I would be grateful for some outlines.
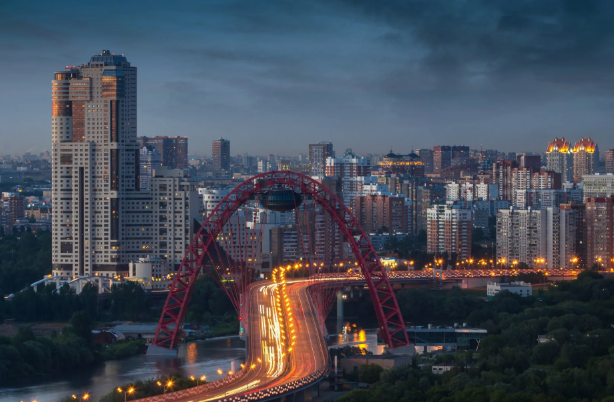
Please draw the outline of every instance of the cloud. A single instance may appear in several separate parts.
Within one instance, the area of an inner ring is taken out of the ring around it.
[[[209,152],[210,142],[221,135],[231,137],[234,153],[298,153],[314,140],[333,140],[340,150],[351,146],[357,152],[386,152],[393,143],[404,153],[414,147],[461,142],[510,150],[541,150],[551,137],[564,135],[573,138],[589,132],[607,147],[614,118],[611,67],[614,61],[614,2],[607,0],[268,0],[151,1],[146,3],[109,0],[102,6],[67,0],[61,7],[41,1],[11,2],[0,11],[0,47],[11,62],[0,64],[0,121],[0,138],[21,138],[23,150],[30,143],[48,143],[49,91],[52,72],[68,64],[86,63],[92,53],[105,49],[124,54],[139,70],[139,135],[189,135],[191,152]]]

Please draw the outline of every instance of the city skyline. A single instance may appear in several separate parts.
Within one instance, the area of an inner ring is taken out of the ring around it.
[[[614,117],[609,113],[611,80],[607,66],[614,53],[608,41],[612,28],[595,15],[612,16],[614,7],[606,2],[572,3],[553,1],[542,9],[520,4],[460,4],[443,12],[435,2],[424,3],[392,1],[379,3],[307,2],[252,4],[235,1],[194,5],[179,2],[166,10],[164,3],[154,3],[142,13],[138,24],[131,23],[130,16],[137,6],[114,3],[94,13],[98,19],[113,15],[105,35],[85,29],[90,20],[86,10],[70,7],[60,11],[46,3],[8,4],[0,18],[0,38],[0,48],[11,55],[12,63],[3,63],[2,138],[12,138],[2,144],[9,153],[39,152],[51,148],[45,133],[50,112],[47,100],[48,71],[63,69],[68,61],[78,65],[90,52],[105,49],[125,55],[141,67],[138,136],[188,136],[194,153],[206,153],[212,141],[222,136],[234,141],[233,153],[304,154],[307,142],[328,140],[342,145],[351,137],[355,153],[386,152],[391,146],[402,151],[445,144],[466,144],[474,148],[542,152],[546,143],[555,137],[578,138],[591,137],[606,150]],[[65,24],[57,24],[59,11]]]

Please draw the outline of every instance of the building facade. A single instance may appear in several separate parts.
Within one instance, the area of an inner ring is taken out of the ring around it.
[[[321,142],[317,144],[309,144],[309,162],[311,170],[311,176],[321,178],[325,176],[326,170],[326,160],[330,157],[334,157],[333,144],[330,142]]]
[[[371,233],[381,231],[388,233],[411,233],[411,202],[406,198],[401,196],[375,195],[366,195],[355,198],[355,215],[362,227],[367,233]]]
[[[212,151],[213,169],[217,172],[230,170],[230,141],[222,138],[218,138],[220,139],[213,141],[212,146]]]
[[[472,230],[472,210],[457,208],[451,205],[437,204],[427,210],[427,252],[438,255],[445,254],[449,256],[456,254],[458,260],[465,260],[471,258]]]
[[[451,166],[452,150],[450,146],[433,146],[433,173],[441,173],[441,171]]]
[[[601,270],[611,267],[614,256],[614,236],[614,197],[611,196],[607,197],[588,198],[585,202],[586,214],[586,267],[589,268],[596,266]]]
[[[582,177],[583,190],[584,202],[589,198],[600,198],[614,196],[614,174],[610,173],[606,174],[600,174],[599,173],[592,175],[587,175]]]
[[[523,263],[530,267],[539,266],[545,268],[548,238],[547,233],[547,215],[545,210],[528,209],[524,210],[517,209],[513,207],[507,210],[499,210],[497,214],[497,260],[505,260],[507,265],[514,265]]]
[[[576,142],[572,151],[573,157],[573,180],[576,182],[581,182],[584,175],[591,175],[595,173],[595,169],[599,161],[599,150],[597,144],[589,138],[583,138],[578,142]]]
[[[146,147],[150,149],[153,148],[157,149],[159,155],[163,166],[173,169],[184,169],[188,168],[188,137],[172,137],[164,136],[148,137],[144,136],[137,138],[140,148]]]
[[[53,272],[73,275],[114,274],[118,272],[127,272],[131,256],[126,249],[126,234],[122,225],[130,215],[130,221],[141,218],[140,213],[129,213],[139,196],[139,148],[136,140],[137,120],[137,69],[129,63],[125,57],[103,50],[101,54],[92,56],[88,63],[78,66],[71,66],[61,71],[56,71],[52,83],[52,102],[53,236]],[[150,235],[150,228],[143,227],[144,231]]]
[[[178,265],[193,234],[193,218],[201,221],[202,199],[198,197],[195,183],[189,183],[183,172],[159,168],[154,170],[150,183],[151,191],[140,190],[140,149],[137,140],[137,69],[128,62],[126,58],[105,50],[94,56],[86,64],[68,67],[55,73],[52,83],[52,188],[53,194],[52,257],[53,275],[88,276],[128,276],[129,264],[142,258],[163,256],[171,265]]]
[[[343,157],[330,157],[326,158],[325,173],[325,177],[336,177],[340,178],[341,182],[342,199],[345,205],[352,211],[354,210],[354,203],[361,190],[362,185],[364,181],[360,179],[370,176],[371,172],[371,166],[369,157],[358,157],[354,155],[351,149],[347,149]]]
[[[153,176],[154,170],[160,168],[162,165],[162,159],[160,153],[156,147],[149,146],[145,146],[140,149],[140,157],[139,161],[140,171],[140,187],[142,190],[146,190],[150,188],[150,183]]]
[[[573,156],[570,143],[564,138],[560,139],[556,138],[548,144],[548,147],[545,153],[546,163],[546,170],[560,173],[563,181],[573,181]]]
[[[4,233],[10,234],[17,222],[25,217],[24,200],[19,193],[11,192],[3,192],[0,207],[1,222]]]
[[[605,151],[605,173],[614,173],[614,149],[610,149],[610,150]]]

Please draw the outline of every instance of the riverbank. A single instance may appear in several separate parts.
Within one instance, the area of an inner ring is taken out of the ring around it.
[[[216,370],[221,369],[227,372],[231,366],[231,362],[235,361],[237,366],[245,360],[245,343],[237,336],[233,336],[183,343],[178,346],[178,356],[174,358],[161,358],[151,357],[141,354],[121,360],[109,360],[98,366],[85,370],[80,370],[69,374],[63,373],[34,384],[15,382],[8,387],[0,387],[0,400],[4,402],[15,402],[35,400],[39,402],[56,402],[66,396],[89,393],[91,401],[98,401],[103,395],[107,394],[119,385],[139,381],[143,381],[160,376],[167,376],[176,371],[185,377],[206,375],[209,382],[220,378]]]

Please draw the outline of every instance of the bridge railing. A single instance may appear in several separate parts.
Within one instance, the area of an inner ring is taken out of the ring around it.
[[[321,369],[307,376],[295,381],[270,388],[252,393],[232,397],[232,396],[224,398],[224,401],[233,402],[242,402],[257,401],[280,396],[297,391],[315,382],[327,374],[327,369]]]
[[[179,391],[171,392],[161,395],[143,398],[134,400],[134,402],[170,402],[189,397],[198,395],[221,388],[233,382],[240,380],[247,373],[247,369],[243,369],[220,380],[194,387],[193,387]]]

